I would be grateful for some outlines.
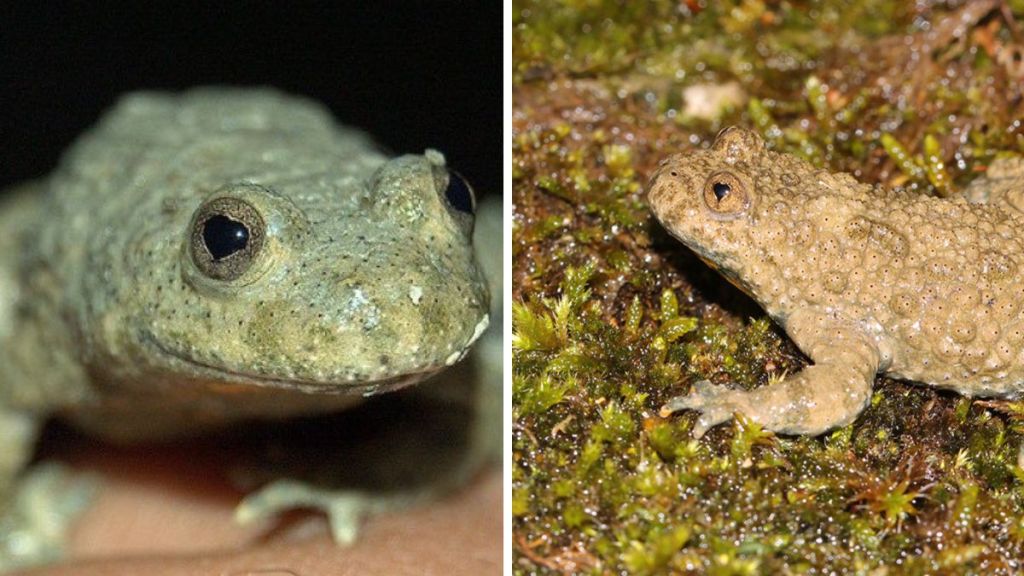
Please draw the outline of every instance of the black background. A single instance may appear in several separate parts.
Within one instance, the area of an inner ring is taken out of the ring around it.
[[[445,152],[449,165],[463,174],[481,194],[500,194],[502,173],[502,2],[495,0],[477,2],[441,1],[322,3],[320,9],[303,3],[212,3],[202,10],[190,5],[155,2],[105,9],[88,2],[72,7],[46,2],[2,2],[0,8],[0,186],[47,174],[56,164],[62,150],[124,92],[136,89],[180,89],[203,84],[270,85],[319,100],[329,106],[340,121],[369,131],[382,146],[396,153],[420,153],[429,146]]]

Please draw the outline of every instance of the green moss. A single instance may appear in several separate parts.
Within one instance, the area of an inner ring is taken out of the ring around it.
[[[692,531],[685,524],[670,529],[662,528],[655,528],[641,540],[634,540],[629,542],[621,557],[623,566],[632,574],[644,575],[658,573],[666,569],[673,556],[686,544]]]
[[[954,195],[997,156],[1024,154],[1024,97],[993,51],[1014,42],[1003,15],[979,3],[941,4],[918,13],[912,3],[875,0],[798,2],[692,1],[517,0],[513,9],[514,100],[513,139],[513,494],[515,573],[651,573],[730,574],[796,573],[1009,574],[1020,572],[1024,548],[1024,472],[1015,462],[1024,431],[1024,403],[977,400],[880,378],[868,409],[852,424],[819,438],[777,437],[741,417],[694,441],[692,412],[661,419],[658,408],[700,379],[751,389],[802,369],[807,361],[756,306],[667,235],[649,216],[642,186],[665,155],[704,143],[727,123],[753,124],[773,147],[873,183],[904,186],[922,194]],[[691,85],[731,82],[740,84],[746,103],[715,121],[687,117],[681,90]],[[1016,0],[1007,4],[1021,20],[1024,6]],[[952,21],[963,22],[968,33],[957,36]]]
[[[696,74],[709,68],[748,77],[768,71],[785,72],[810,63],[832,44],[836,30],[853,26],[870,38],[897,31],[913,14],[912,7],[898,2],[866,1],[851,3],[802,1],[792,2],[792,9],[781,11],[761,0],[688,1],[656,0],[645,2],[620,2],[604,0],[526,0],[513,3],[513,40],[514,78],[518,81],[554,74],[609,74],[632,70],[672,77],[682,69]]]

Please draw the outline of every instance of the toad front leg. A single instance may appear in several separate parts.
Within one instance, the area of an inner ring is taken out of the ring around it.
[[[380,430],[374,430],[372,444],[360,449],[335,449],[329,442],[318,464],[306,478],[286,474],[247,496],[236,510],[236,519],[243,523],[274,518],[284,511],[300,508],[317,510],[326,515],[335,541],[346,546],[356,541],[361,526],[366,517],[406,508],[441,497],[465,485],[492,458],[493,438],[498,434],[493,425],[501,419],[485,409],[493,401],[487,394],[501,391],[475,377],[477,358],[472,358],[441,375],[436,381],[422,384],[416,389],[395,393],[403,409],[384,412],[374,419]],[[365,406],[363,415],[373,410]]]
[[[789,319],[787,331],[814,361],[814,365],[774,383],[752,391],[734,390],[700,381],[688,395],[672,398],[661,410],[662,417],[683,409],[693,409],[701,412],[694,429],[695,436],[700,437],[711,427],[728,420],[736,412],[742,413],[765,428],[778,433],[816,435],[852,422],[866,406],[870,398],[874,378],[880,367],[881,355],[877,345],[863,332],[822,314],[798,313]]]
[[[37,418],[0,407],[0,507],[0,572],[39,564],[60,558],[73,520],[85,509],[95,491],[95,483],[89,478],[72,478],[63,466],[48,461],[23,470],[30,459],[40,426]]]

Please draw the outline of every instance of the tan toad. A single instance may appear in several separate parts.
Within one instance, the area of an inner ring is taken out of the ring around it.
[[[1024,160],[999,160],[967,190],[966,198],[944,199],[895,193],[857,182],[852,176],[817,169],[795,157],[766,150],[761,137],[747,130],[731,127],[720,134],[711,148],[673,155],[662,162],[651,181],[648,200],[657,219],[676,237],[736,285],[755,298],[815,364],[800,372],[749,393],[699,381],[690,394],[672,399],[662,409],[663,415],[686,408],[701,411],[694,433],[698,436],[740,411],[771,431],[815,435],[852,422],[868,403],[876,373],[933,385],[969,396],[1018,397],[1024,389],[1024,216]]]

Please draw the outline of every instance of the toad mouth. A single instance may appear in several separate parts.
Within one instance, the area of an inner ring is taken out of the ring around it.
[[[321,379],[269,375],[264,373],[234,370],[195,358],[160,342],[152,332],[145,330],[143,334],[143,339],[147,346],[166,358],[193,367],[199,374],[212,382],[290,390],[311,394],[362,396],[366,397],[397,390],[410,386],[428,378],[447,367],[443,364],[433,364],[396,374],[380,377],[371,375],[359,376],[331,376]]]

